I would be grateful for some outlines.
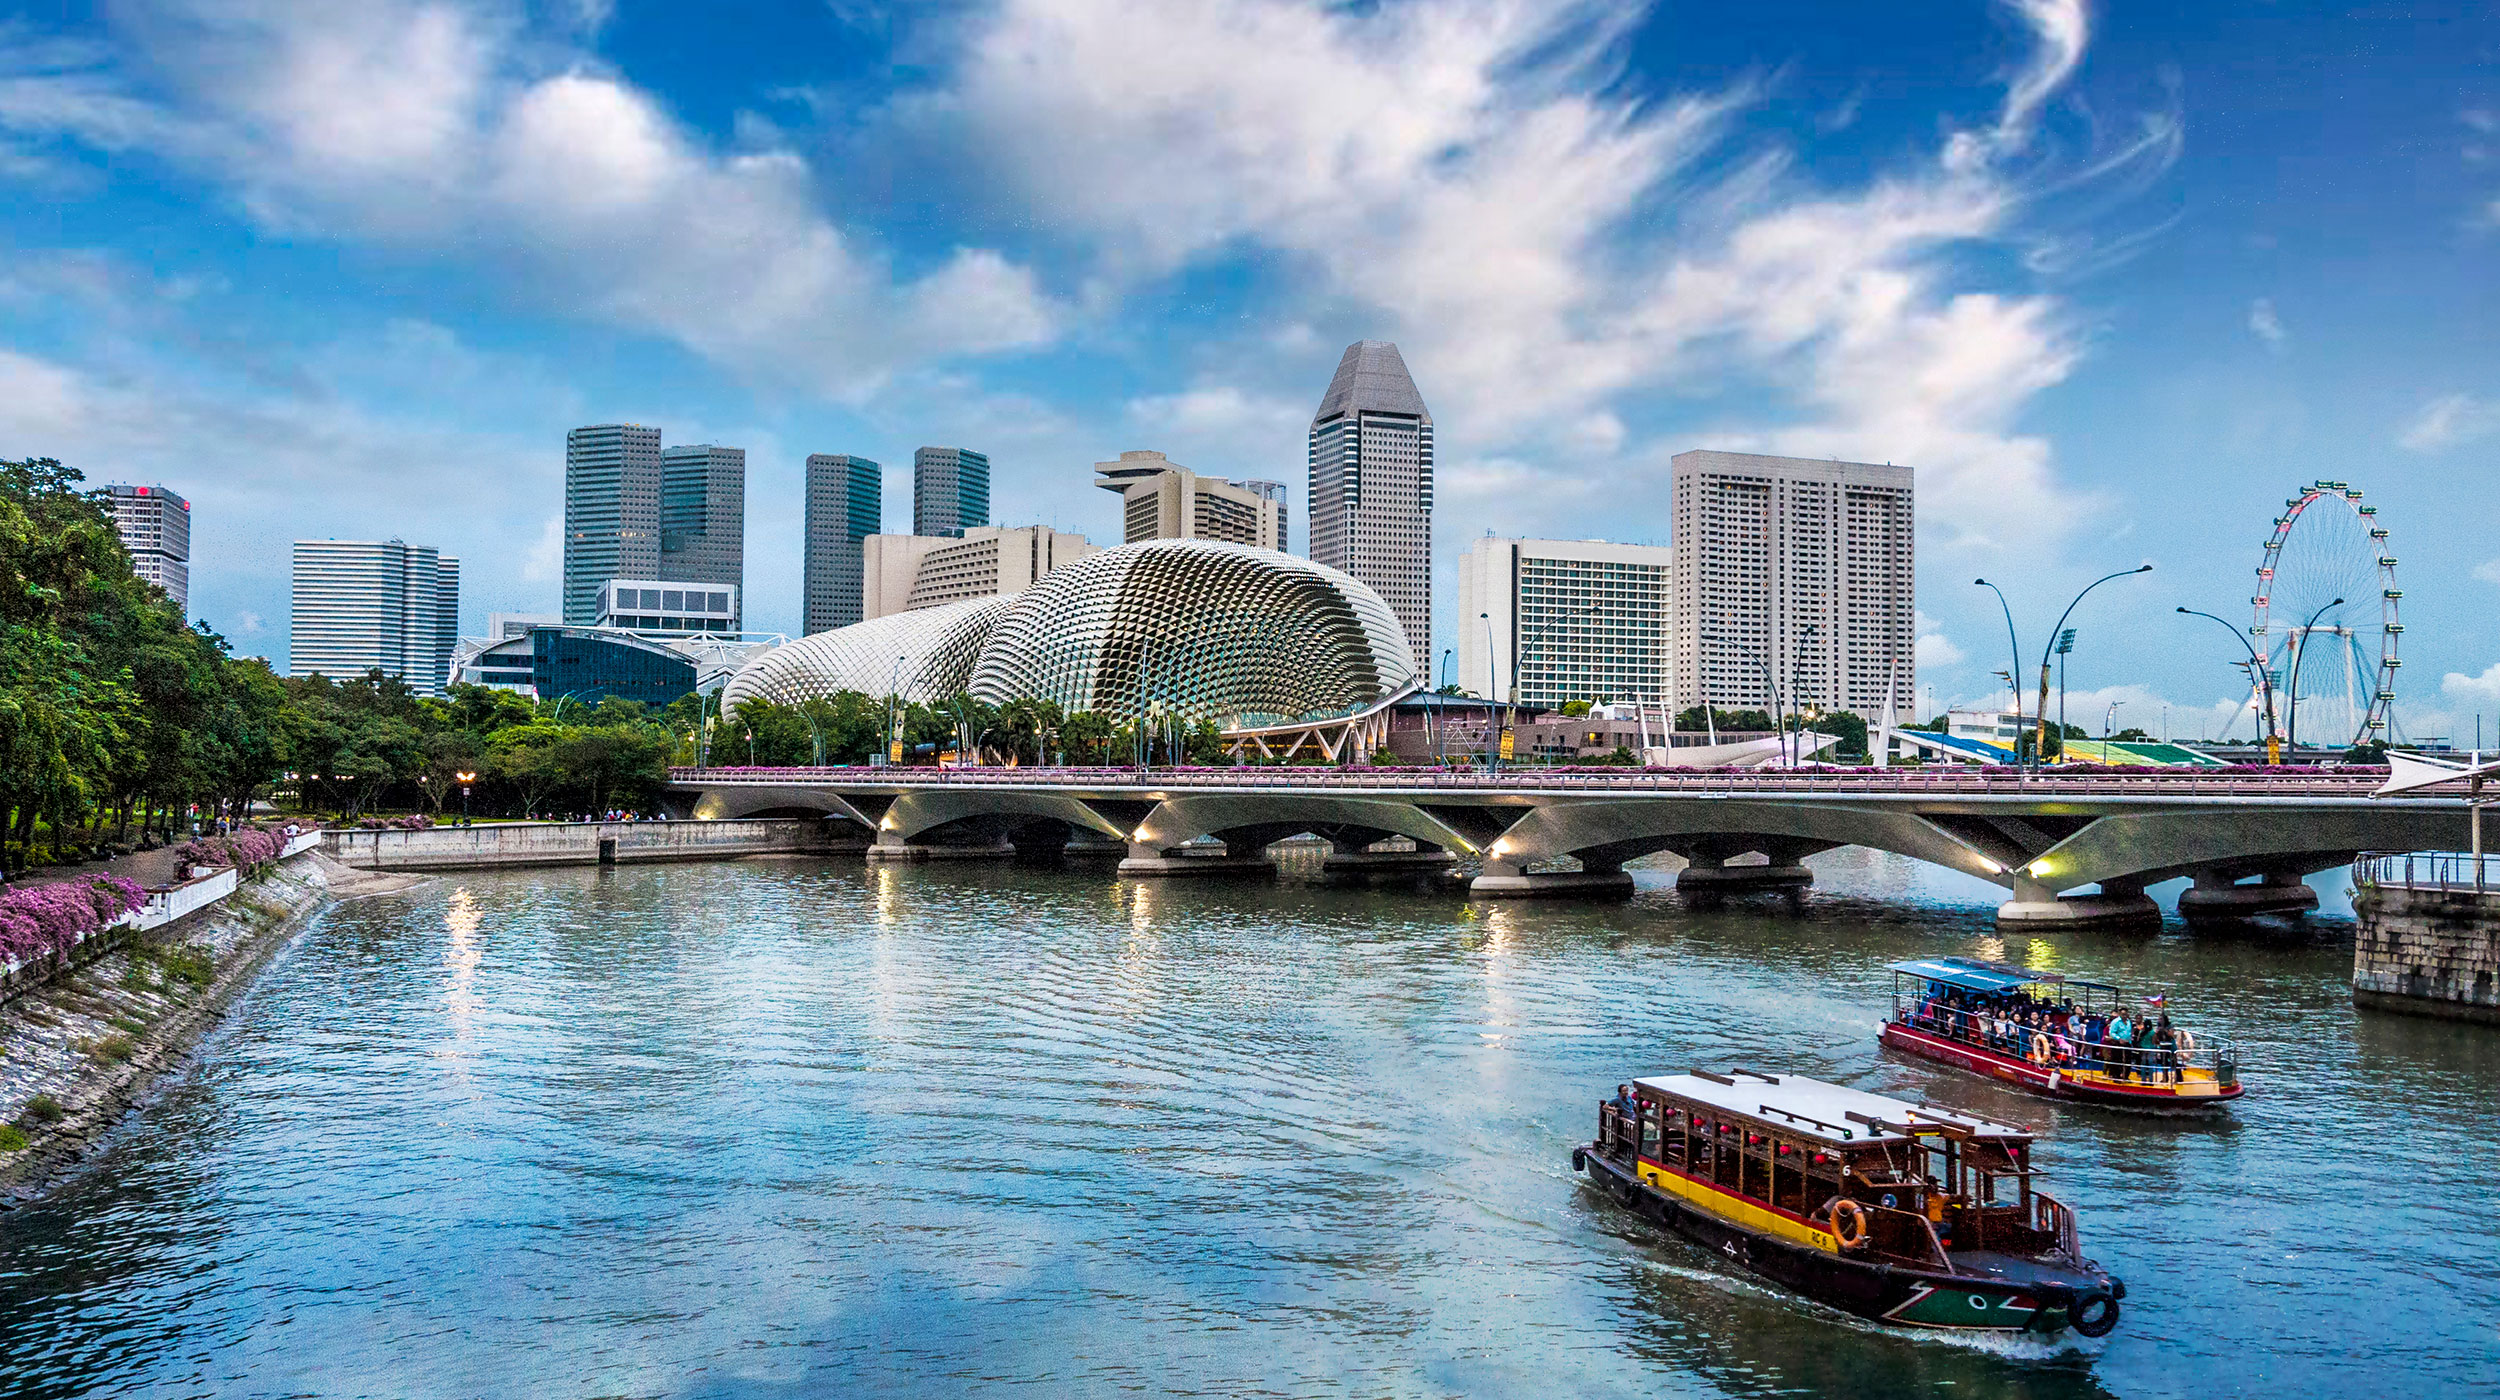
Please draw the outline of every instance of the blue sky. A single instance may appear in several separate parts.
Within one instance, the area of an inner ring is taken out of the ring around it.
[[[2232,711],[2231,639],[2172,607],[2246,615],[2260,546],[2287,493],[2320,476],[2364,486],[2403,561],[2406,731],[2461,734],[2500,710],[2500,78],[2500,23],[2488,6],[2019,3],[1679,5],[1128,0],[514,5],[485,0],[143,0],[17,6],[0,32],[0,456],[54,455],[102,480],[163,481],[196,502],[194,610],[246,649],[284,658],[289,539],[403,536],[463,558],[465,614],[553,607],[564,429],[623,418],[749,449],[749,621],[796,628],[800,466],[809,451],[861,452],[888,464],[887,521],[907,529],[911,447],[948,442],[992,453],[997,518],[1117,534],[1112,499],[1087,485],[1092,461],[1149,446],[1202,470],[1303,482],[1304,425],[1346,342],[1397,339],[1436,415],[1442,463],[1437,539],[1446,636],[1452,558],[1482,531],[1663,541],[1668,457],[1698,445],[1904,462],[1920,469],[1922,680],[1940,701],[1985,695],[2006,645],[1981,573],[2008,583],[2029,652],[2072,590],[2109,569],[2156,563],[2084,604],[2069,718],[2197,727]]]

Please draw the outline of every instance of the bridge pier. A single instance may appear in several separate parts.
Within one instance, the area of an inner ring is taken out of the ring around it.
[[[2061,896],[2048,887],[2020,874],[2015,877],[2014,898],[1999,906],[1996,917],[2000,925],[2036,931],[2093,928],[2157,927],[2161,922],[2161,908],[2145,893],[2142,881],[2106,880],[2097,894]]]
[[[1409,840],[1406,849],[1377,849],[1391,842],[1381,841],[1348,849],[1345,845],[1333,843],[1321,866],[1323,873],[1334,875],[1396,875],[1441,873],[1456,863],[1456,857],[1446,849]]]
[[[1129,842],[1126,856],[1120,861],[1116,872],[1123,877],[1180,877],[1248,873],[1273,874],[1276,867],[1263,846],[1255,849],[1250,855],[1236,855],[1230,845],[1214,847],[1161,847],[1150,843]]]
[[[1623,898],[1634,891],[1634,879],[1621,869],[1621,861],[1606,861],[1583,857],[1581,871],[1529,872],[1521,862],[1487,858],[1480,873],[1468,884],[1470,898],[1539,898],[1550,897]]]
[[[2198,872],[2193,887],[2181,893],[2178,903],[2182,917],[2192,923],[2237,921],[2269,914],[2303,914],[2319,907],[2319,897],[2296,872],[2267,872],[2254,884],[2237,884],[2229,874],[2218,871]]]
[[[1728,895],[1772,890],[1795,891],[1813,884],[1813,871],[1799,863],[1768,860],[1763,864],[1729,864],[1723,855],[1697,855],[1677,876],[1675,889],[1689,898],[1707,900]]]
[[[935,861],[1012,859],[1017,853],[1013,844],[1003,835],[985,843],[952,845],[910,843],[891,831],[880,833],[879,839],[865,849],[864,856],[871,863],[921,863]]]

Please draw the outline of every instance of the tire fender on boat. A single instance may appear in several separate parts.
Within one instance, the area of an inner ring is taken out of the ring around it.
[[[1587,1155],[1584,1149],[1575,1147],[1572,1152],[1571,1157],[1572,1168],[1575,1173],[1585,1171],[1587,1164]]]
[[[2106,1292],[2094,1291],[2079,1298],[2068,1310],[2069,1321],[2074,1330],[2085,1337],[2096,1338],[2106,1335],[2116,1326],[2120,1315],[2120,1307],[2115,1297]]]

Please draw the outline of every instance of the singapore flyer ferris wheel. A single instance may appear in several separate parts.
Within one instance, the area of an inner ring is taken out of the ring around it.
[[[2294,744],[2350,746],[2389,738],[2396,676],[2401,664],[2400,590],[2389,532],[2359,490],[2342,481],[2319,480],[2289,499],[2275,521],[2258,570],[2251,637],[2267,674],[2252,681],[2270,693],[2278,724]]]

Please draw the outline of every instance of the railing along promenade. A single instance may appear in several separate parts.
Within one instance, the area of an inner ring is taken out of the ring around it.
[[[2356,885],[2472,893],[2500,892],[2500,855],[2477,856],[2456,852],[2415,852],[2391,854],[2369,853],[2354,861],[2353,872]]]
[[[674,769],[671,783],[683,814],[708,819],[815,812],[848,821],[880,860],[966,857],[1059,840],[1071,850],[1125,847],[1129,874],[1195,873],[1250,864],[1273,842],[1308,832],[1329,841],[1344,869],[1390,867],[1397,836],[1420,847],[1408,863],[1478,861],[1477,895],[1624,892],[1632,887],[1622,863],[1662,851],[1685,858],[1677,888],[1696,895],[1810,884],[1804,857],[1845,845],[1867,846],[1954,868],[2009,890],[2000,918],[2050,924],[2158,919],[2146,884],[2190,875],[2198,885],[2180,900],[2190,917],[2239,917],[2315,906],[2303,876],[2347,864],[2362,852],[2454,848],[2466,837],[2465,806],[2453,797],[2373,799],[2380,769],[2112,769],[1918,768],[1682,770],[1519,766],[1497,770],[1413,767],[730,767]],[[1204,858],[1220,843],[1226,864]]]
[[[2365,797],[2386,777],[2383,769],[2065,771],[2003,767],[1936,769],[1707,770],[1517,767],[1494,772],[1418,767],[1318,767],[1250,766],[1180,767],[926,767],[836,765],[820,767],[719,766],[671,769],[672,783],[832,784],[901,790],[934,787],[1047,785],[1078,788],[1353,789],[1401,791],[1504,791],[1813,794],[2080,794],[2118,796],[2225,798]]]

